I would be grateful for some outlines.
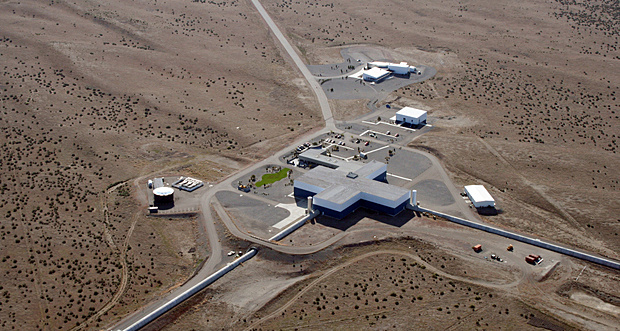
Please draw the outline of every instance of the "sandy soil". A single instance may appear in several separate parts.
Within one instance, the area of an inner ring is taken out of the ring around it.
[[[116,183],[167,169],[183,169],[210,183],[282,146],[318,125],[319,114],[312,95],[275,44],[265,25],[247,1],[216,2],[106,1],[21,1],[0,2],[1,124],[0,252],[3,279],[0,329],[67,329],[78,325],[102,309],[126,283],[127,288],[120,304],[100,319],[107,323],[190,276],[196,263],[209,253],[191,248],[205,245],[194,236],[196,219],[150,219],[134,212],[142,206],[133,187],[107,192]],[[342,45],[370,45],[397,59],[434,66],[440,73],[432,80],[399,90],[390,97],[398,104],[419,105],[439,120],[434,131],[412,143],[438,154],[458,184],[485,183],[505,212],[488,220],[617,258],[620,207],[617,203],[620,160],[617,156],[618,118],[618,5],[612,1],[470,1],[466,3],[439,1],[356,2],[345,0],[328,3],[267,0],[263,4],[309,62],[325,63],[337,58]],[[425,293],[432,311],[426,324],[455,309],[466,327],[516,323],[519,327],[553,325],[598,328],[596,319],[585,325],[578,313],[607,314],[578,302],[607,307],[578,293],[557,298],[553,291],[568,279],[555,271],[540,286],[511,302],[503,291],[484,301],[495,317],[490,321],[479,313],[466,318],[466,305],[448,309],[460,300],[478,300],[460,289],[445,307]],[[617,275],[589,265],[579,280],[617,298]],[[227,294],[205,304],[220,316],[206,327],[229,327],[242,322]],[[331,326],[330,309],[314,286],[307,303],[287,312],[286,326],[294,324],[307,304]],[[393,326],[381,321],[408,322],[369,314],[351,322],[356,326]],[[529,310],[541,289],[549,300],[549,310],[542,313]],[[344,118],[364,113],[353,105],[336,103]],[[423,277],[437,286],[451,286],[416,268],[416,273],[406,277]],[[396,272],[400,262],[377,256],[375,261]],[[264,293],[277,291],[278,276],[267,278]],[[576,278],[580,271],[561,264],[558,268]],[[306,264],[308,274],[320,269],[315,261]],[[318,311],[311,301],[317,298],[327,309]],[[278,259],[261,270],[272,270],[283,262]],[[343,286],[339,283],[326,278],[324,286]],[[393,280],[381,278],[383,286],[395,285]],[[570,314],[554,305],[574,307]],[[335,256],[312,256],[320,262]],[[387,295],[391,309],[395,307],[395,298]],[[489,289],[475,289],[478,293],[493,294]],[[232,293],[235,283],[220,293]]]
[[[0,314],[0,328],[44,329],[53,330],[73,328],[117,300],[121,305],[99,318],[104,323],[115,319],[191,276],[198,261],[207,256],[197,235],[195,219],[156,219],[144,217],[145,202],[137,198],[132,187],[123,189],[129,195],[106,197],[104,191],[116,182],[132,180],[143,175],[167,171],[215,182],[315,126],[316,106],[294,71],[288,66],[252,7],[244,2],[227,3],[138,1],[129,3],[122,1],[34,1],[0,2],[0,62],[2,66],[0,116],[2,156],[0,171],[3,175],[0,205],[0,251],[3,279],[0,291],[4,293]],[[102,327],[96,320],[89,327]]]
[[[326,6],[313,3],[296,3],[272,0],[265,4],[306,52],[309,60],[319,64],[334,57],[335,50],[358,44],[357,48],[372,48],[401,60],[433,66],[439,71],[433,79],[401,89],[387,99],[399,106],[412,105],[429,110],[429,116],[440,119],[431,133],[415,141],[414,146],[427,148],[441,157],[457,182],[461,184],[481,183],[487,185],[503,204],[505,213],[488,221],[508,224],[513,227],[618,258],[619,210],[616,201],[620,164],[617,155],[618,109],[618,31],[612,14],[619,9],[608,1],[587,2],[582,0],[565,6],[559,1],[540,2],[476,1],[467,4],[429,1],[352,4],[345,0],[333,2]],[[339,116],[354,118],[367,111],[362,105],[336,104],[343,108]]]
[[[618,183],[620,164],[617,156],[618,116],[618,38],[617,5],[610,1],[532,1],[518,2],[481,0],[466,2],[426,1],[356,2],[344,0],[327,3],[267,0],[263,3],[310,64],[341,63],[340,49],[354,45],[366,50],[377,49],[400,60],[434,66],[439,72],[434,79],[396,91],[387,100],[398,106],[408,105],[426,109],[435,120],[432,132],[415,140],[410,145],[430,151],[441,159],[458,185],[483,183],[497,199],[502,212],[486,221],[618,258]],[[551,264],[545,268],[526,272],[519,288],[500,289],[480,284],[466,286],[482,296],[462,290],[471,279],[440,280],[428,271],[411,268],[411,256],[378,255],[350,264],[333,256],[323,269],[292,287],[258,312],[252,319],[219,309],[232,320],[217,327],[250,326],[263,329],[300,328],[320,329],[401,328],[408,326],[470,329],[512,324],[519,329],[613,329],[617,322],[617,273],[577,261]],[[443,248],[430,254],[445,258],[429,265],[457,276],[463,265],[475,269],[484,281],[493,278],[477,260],[458,261]],[[353,119],[367,112],[364,101],[332,101],[338,119]],[[398,279],[409,282],[430,281],[428,285],[400,292]],[[455,292],[441,294],[436,287],[449,289],[449,281],[456,285]],[[320,280],[333,264],[340,264],[342,268]],[[201,323],[193,315],[178,323]],[[426,314],[410,314],[421,306]],[[277,318],[260,320],[276,311]],[[380,284],[380,296],[370,294]],[[584,284],[592,284],[593,289],[584,290]],[[576,280],[579,285],[566,291]],[[518,276],[518,269],[507,272]]]
[[[480,328],[513,325],[519,329],[535,329],[544,325],[549,328],[576,329],[584,328],[609,329],[614,322],[613,311],[608,310],[618,298],[604,291],[593,293],[581,283],[572,282],[566,275],[575,272],[566,266],[538,270],[515,282],[514,271],[508,269],[493,275],[481,271],[488,262],[448,253],[442,249],[426,242],[414,240],[370,241],[366,246],[357,244],[322,252],[313,256],[294,258],[263,250],[260,256],[232,272],[230,277],[205,291],[206,298],[181,316],[173,312],[158,326],[167,329],[191,328],[202,329],[224,328],[243,329],[275,329],[304,328],[311,329],[406,328],[411,325],[424,328]],[[591,309],[592,320],[575,318],[575,312]],[[267,303],[254,314],[255,302]],[[245,300],[250,293],[260,300],[254,301]],[[608,285],[613,284],[603,278],[596,278]]]

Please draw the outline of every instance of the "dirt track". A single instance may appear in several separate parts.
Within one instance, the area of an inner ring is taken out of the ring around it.
[[[179,169],[201,161],[203,179],[215,182],[233,170],[282,148],[316,125],[320,114],[309,87],[300,80],[249,1],[176,3],[108,1],[102,4],[83,0],[42,2],[25,0],[0,4],[2,77],[2,159],[0,170],[5,176],[2,188],[0,254],[4,268],[4,308],[0,309],[0,328],[45,329],[67,328],[87,320],[119,299],[108,315],[111,321],[157,296],[192,274],[199,255],[188,254],[189,248],[202,248],[194,220],[176,220],[174,228],[160,218],[151,222],[127,221],[142,204],[125,197],[114,197],[118,205],[102,206],[107,185],[164,169]],[[618,247],[618,126],[618,9],[614,1],[472,1],[465,3],[416,2],[364,3],[343,0],[325,4],[265,0],[263,4],[303,59],[313,64],[340,60],[339,49],[353,45],[378,48],[382,56],[435,66],[440,72],[433,80],[401,89],[387,98],[397,106],[411,105],[426,109],[438,120],[436,129],[415,141],[416,145],[436,152],[457,184],[484,183],[501,204],[504,213],[486,221],[617,257]],[[605,280],[615,276],[589,267],[579,280],[595,284],[604,292],[617,293]],[[347,103],[347,109],[335,110],[336,118],[355,117],[367,111],[362,103]],[[128,278],[128,267],[137,273]]]
[[[377,250],[379,251],[369,252],[356,257],[344,263],[322,272],[309,275],[308,278],[319,276],[302,289],[291,299],[275,311],[259,319],[246,328],[246,330],[252,330],[257,328],[266,321],[280,315],[313,287],[322,282],[327,278],[344,268],[372,256],[388,254],[392,256],[405,256],[413,259],[433,272],[448,278],[468,283],[480,285],[486,287],[507,290],[505,289],[515,288],[523,280],[523,276],[513,282],[505,284],[497,284],[487,281],[477,281],[467,278],[457,276],[446,273],[422,260],[418,255],[397,250]]]

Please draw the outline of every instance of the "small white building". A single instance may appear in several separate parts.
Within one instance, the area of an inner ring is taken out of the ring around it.
[[[427,119],[427,113],[426,111],[410,107],[404,107],[396,113],[396,123],[403,123],[417,125],[424,124]]]
[[[487,207],[495,207],[495,202],[493,198],[485,188],[483,185],[469,185],[464,187],[466,193],[472,203],[476,208]]]
[[[377,82],[382,80],[389,76],[392,73],[389,71],[378,67],[374,67],[372,68],[364,71],[362,77],[364,81],[370,81]]]
[[[408,74],[410,71],[410,67],[406,62],[402,62],[399,64],[393,63],[389,63],[388,66],[388,70],[389,70],[396,74]]]

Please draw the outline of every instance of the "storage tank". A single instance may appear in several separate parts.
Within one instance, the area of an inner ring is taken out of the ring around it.
[[[313,209],[313,197],[311,196],[309,196],[307,202],[307,207],[308,213],[312,213]]]
[[[154,201],[156,204],[173,203],[174,201],[174,189],[170,187],[159,187],[153,190],[154,197]]]

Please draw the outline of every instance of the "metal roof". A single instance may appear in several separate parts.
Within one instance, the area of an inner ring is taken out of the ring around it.
[[[374,67],[370,69],[363,71],[363,75],[370,77],[374,79],[378,79],[390,74],[390,71],[378,67]]]
[[[466,192],[467,192],[470,197],[471,200],[475,200],[471,202],[473,202],[477,203],[482,202],[494,202],[493,198],[486,189],[483,185],[469,185],[464,187]]]
[[[340,170],[350,172],[357,172],[364,164],[359,162],[353,161],[348,161],[323,154],[326,150],[322,148],[311,148],[304,152],[299,155],[299,159],[306,162],[313,163],[321,165],[332,168],[337,168]]]
[[[348,201],[357,194],[362,193],[392,201],[397,200],[407,194],[409,194],[409,190],[367,178],[370,175],[376,172],[382,168],[384,164],[373,160],[359,169],[356,173],[359,177],[355,178],[348,177],[348,172],[330,168],[319,166],[311,170],[302,176],[296,179],[296,181],[304,182],[319,187],[324,188],[324,190],[314,196],[338,204],[342,204]]]
[[[162,196],[166,196],[171,195],[174,193],[174,189],[170,187],[160,187],[153,190],[154,195]]]
[[[425,115],[427,112],[423,110],[415,108],[409,107],[404,107],[395,114],[411,117],[414,118],[418,118]]]

